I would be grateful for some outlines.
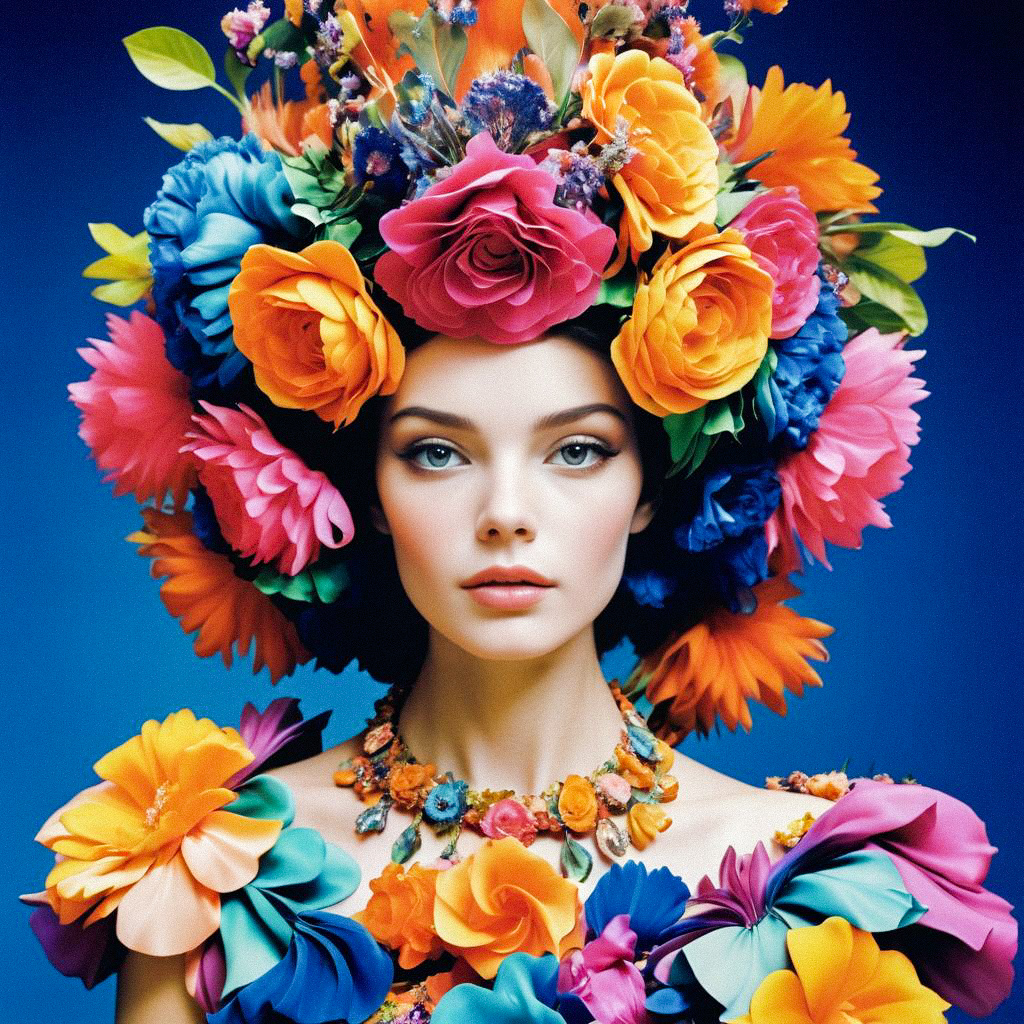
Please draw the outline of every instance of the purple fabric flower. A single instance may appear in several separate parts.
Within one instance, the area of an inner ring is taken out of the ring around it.
[[[54,911],[47,905],[40,905],[30,916],[29,924],[52,965],[64,976],[81,978],[88,990],[119,969],[126,953],[125,947],[116,939],[114,930],[116,914],[112,914],[87,927],[82,927],[83,917],[67,925],[61,925]],[[36,902],[35,896],[22,897],[24,902]]]
[[[243,709],[239,730],[243,740],[255,756],[253,761],[228,781],[227,786],[235,790],[245,781],[257,774],[310,757],[322,751],[322,732],[332,713],[326,711],[308,720],[302,720],[298,699],[281,697],[273,700],[261,714],[252,703],[247,703]]]

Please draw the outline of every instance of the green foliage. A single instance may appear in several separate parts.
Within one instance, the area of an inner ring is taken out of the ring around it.
[[[531,49],[543,62],[552,79],[555,103],[561,107],[569,92],[573,77],[580,60],[582,49],[568,25],[546,0],[525,0],[522,13],[522,24],[525,36]]]
[[[337,599],[349,584],[350,576],[344,564],[340,563],[328,567],[312,566],[292,577],[280,573],[268,567],[263,569],[253,582],[258,589],[269,597],[276,594],[297,602],[331,604]]]
[[[225,53],[224,62],[225,74],[239,100],[245,102],[247,98],[245,87],[248,78],[254,69],[251,65],[244,63],[238,56],[234,49],[229,47]]]
[[[187,34],[177,29],[163,26],[145,29],[124,38],[123,42],[133,62],[142,75],[155,84],[169,90],[185,91],[209,87],[215,82],[215,72],[212,60],[202,44]]]
[[[456,80],[468,47],[468,37],[461,26],[448,23],[429,7],[418,19],[407,11],[395,10],[388,18],[389,28],[401,44],[396,51],[398,55],[410,54],[420,71],[431,76],[436,88],[454,99]]]
[[[597,304],[609,304],[620,308],[631,309],[633,304],[637,286],[637,277],[636,272],[631,266],[625,271],[610,279],[603,280],[599,289],[595,302]]]
[[[187,152],[200,143],[212,140],[213,136],[202,124],[196,123],[185,124],[163,123],[149,117],[143,117],[144,122],[155,131],[154,132],[171,145],[180,150]]]
[[[560,856],[560,861],[564,875],[569,879],[578,883],[584,882],[590,874],[593,864],[593,859],[589,852],[566,832],[564,838]]]
[[[852,282],[866,298],[886,308],[899,318],[904,328],[912,335],[917,336],[925,330],[928,321],[925,307],[913,287],[890,270],[864,259],[859,259],[855,253],[844,262],[842,268]]]

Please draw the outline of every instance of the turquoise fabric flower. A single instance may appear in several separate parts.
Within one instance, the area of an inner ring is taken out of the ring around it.
[[[461,780],[455,780],[449,772],[445,781],[438,784],[429,792],[424,805],[424,815],[430,821],[439,825],[451,824],[459,820],[467,809],[467,800],[468,784]]]
[[[431,1016],[431,1024],[464,1024],[471,1021],[485,1021],[489,1024],[565,1024],[565,1018],[553,1008],[558,1000],[557,987],[558,959],[550,952],[538,958],[522,952],[508,955],[499,967],[492,989],[469,983],[456,985],[441,998]]]

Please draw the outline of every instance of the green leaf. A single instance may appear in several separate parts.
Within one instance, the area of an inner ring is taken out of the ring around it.
[[[892,234],[878,236],[872,244],[859,247],[855,253],[857,259],[872,263],[892,272],[903,281],[909,284],[923,276],[927,268],[927,264],[923,247],[912,243]]]
[[[573,77],[580,61],[582,49],[568,25],[546,0],[525,0],[522,12],[522,24],[525,36],[531,49],[543,62],[551,76],[556,104],[560,105],[569,93]]]
[[[362,229],[361,223],[357,220],[339,221],[326,225],[319,237],[339,242],[347,248],[351,248],[351,245],[359,235]]]
[[[895,313],[886,307],[872,300],[863,299],[852,307],[840,308],[839,315],[850,331],[851,336],[872,327],[883,333],[894,333],[905,329],[904,321]]]
[[[328,567],[312,566],[293,576],[287,576],[269,567],[264,568],[253,581],[258,590],[269,596],[278,594],[293,601],[311,603],[318,600],[324,604],[330,604],[339,596],[349,583],[350,577],[347,569],[342,562]]]
[[[924,247],[936,247],[945,243],[954,235],[961,235],[976,243],[977,237],[960,229],[946,227],[928,230],[917,229],[907,224],[896,222],[854,222],[855,223],[830,223],[823,232],[827,235],[850,233],[869,233],[890,234],[905,241]]]
[[[679,414],[672,414],[663,418],[662,423],[670,439],[670,450],[673,460],[677,463],[683,460],[690,451],[700,432],[704,422],[704,409],[700,408],[689,413]]]
[[[590,27],[590,37],[594,39],[615,39],[625,37],[635,22],[634,13],[627,7],[613,4],[609,4],[600,9],[594,17]]]
[[[732,191],[720,192],[717,198],[718,212],[716,218],[716,226],[723,227],[733,220],[765,189],[749,189],[742,191]]]
[[[240,101],[247,101],[245,86],[248,78],[254,69],[251,65],[247,64],[240,60],[235,50],[229,47],[225,53],[224,66],[226,76]]]
[[[635,272],[631,270],[627,273],[618,275],[614,278],[603,280],[597,294],[595,304],[608,304],[623,308],[632,308],[634,300],[637,284]]]
[[[198,123],[181,124],[160,122],[150,117],[143,117],[144,122],[150,127],[166,142],[178,149],[187,152],[200,143],[212,140],[213,136],[202,124]]]
[[[860,260],[853,254],[843,265],[842,269],[865,297],[887,308],[897,315],[911,335],[916,336],[922,333],[927,325],[927,313],[920,298],[912,287],[890,271],[869,262]]]
[[[399,55],[408,54],[412,56],[420,71],[430,75],[439,90],[454,98],[455,82],[468,47],[468,38],[462,26],[445,22],[433,9],[428,8],[418,20],[406,10],[396,10],[388,17],[388,26],[401,44],[395,52]]]
[[[132,61],[143,76],[155,84],[168,90],[185,91],[209,87],[215,83],[215,72],[212,60],[202,44],[184,32],[174,28],[162,26],[142,30],[124,38],[123,42]]]
[[[593,859],[589,852],[578,842],[566,833],[561,851],[560,860],[564,875],[569,879],[578,883],[584,882],[590,874],[593,864]]]

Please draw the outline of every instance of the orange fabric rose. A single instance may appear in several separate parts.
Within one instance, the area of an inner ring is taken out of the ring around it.
[[[551,952],[561,959],[570,949],[583,948],[584,922],[577,884],[561,877],[546,860],[528,851],[515,838],[509,837],[486,841],[472,856],[437,875],[433,926],[449,951],[464,958],[483,978],[493,978],[505,957],[517,951],[538,956]]]
[[[379,876],[370,882],[372,895],[365,909],[352,917],[360,923],[383,945],[399,951],[398,965],[407,969],[415,968],[427,959],[434,959],[443,952],[443,946],[434,929],[435,885],[439,871],[414,864],[406,872],[399,864],[389,863]]]
[[[610,356],[633,401],[656,416],[691,412],[713,400],[733,394],[753,378],[767,351],[772,319],[773,279],[758,266],[737,230],[728,229],[717,234],[713,227],[699,226],[681,249],[667,251],[656,263],[649,278],[638,286],[631,316],[611,345]]]
[[[594,829],[597,818],[597,800],[593,785],[586,778],[572,773],[564,781],[558,802],[558,810],[564,824],[573,832],[586,833]]]
[[[336,427],[349,424],[369,397],[394,393],[404,370],[405,356],[399,336],[370,297],[363,274],[348,249],[336,241],[318,241],[295,253],[264,244],[252,245],[242,258],[240,271],[231,284],[229,302],[236,347],[253,363],[256,385],[279,407],[310,410]]]
[[[598,145],[612,141],[622,118],[629,129],[629,144],[637,152],[612,178],[612,184],[621,196],[625,207],[619,227],[618,254],[606,272],[608,277],[623,266],[627,249],[633,261],[653,245],[653,231],[672,238],[684,238],[697,224],[713,222],[717,211],[716,198],[718,187],[718,145],[701,118],[701,106],[686,87],[682,73],[665,60],[632,48],[617,54],[595,54],[589,62],[589,78],[583,89],[583,115],[596,125]]]
[[[391,772],[389,786],[390,795],[398,806],[408,809],[415,807],[421,797],[425,797],[429,790],[433,785],[433,777],[437,771],[435,765],[429,763],[425,765],[410,763],[396,766]]]

